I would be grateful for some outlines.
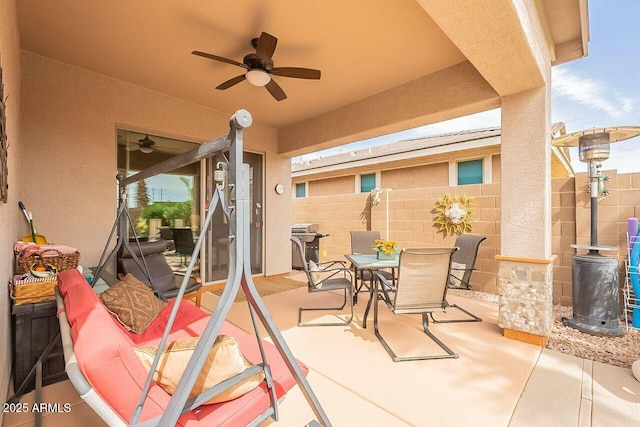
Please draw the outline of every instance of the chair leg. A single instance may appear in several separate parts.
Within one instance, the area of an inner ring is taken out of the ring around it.
[[[299,308],[298,323],[298,327],[330,326],[346,326],[350,324],[353,319],[354,314],[353,309],[353,288],[344,289],[344,299],[343,304],[339,307],[331,307],[323,308],[319,307],[315,308],[305,308],[301,307]],[[302,323],[302,313],[305,311],[338,311],[343,310],[347,303],[347,297],[348,297],[350,312],[350,316],[347,321],[343,322],[323,323]]]
[[[465,319],[441,320],[437,320],[433,317],[433,313],[430,313],[433,323],[451,323],[474,322],[482,322],[482,319],[459,306],[455,304],[447,304],[447,308],[455,308],[467,314],[471,318]]]
[[[427,313],[422,313],[423,328],[425,333],[448,354],[417,356],[399,357],[391,348],[380,332],[378,326],[378,300],[376,299],[374,307],[374,331],[376,336],[394,362],[411,361],[440,359],[457,358],[460,356],[455,353],[434,335],[430,331],[428,328],[428,317]]]

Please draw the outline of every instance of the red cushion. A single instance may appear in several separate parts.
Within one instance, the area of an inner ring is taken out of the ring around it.
[[[64,298],[66,312],[72,322],[72,335],[76,357],[80,369],[94,389],[125,421],[129,422],[147,377],[147,373],[133,352],[134,342],[131,335],[154,342],[159,341],[163,331],[162,327],[170,315],[172,303],[161,312],[162,319],[156,319],[142,335],[132,334],[125,332],[99,301],[81,274],[74,270],[65,270],[59,276],[59,289]],[[247,425],[257,418],[270,404],[270,398],[264,381],[259,387],[232,401],[202,406],[181,416],[178,421],[179,426],[230,426]],[[209,315],[187,302],[182,302],[169,340],[201,335],[209,319]],[[277,398],[281,397],[296,383],[276,348],[270,343],[263,341],[266,356],[273,376]],[[255,336],[244,331],[225,321],[219,333],[237,337],[242,352],[252,363],[260,363],[260,353]],[[144,421],[161,415],[169,401],[170,396],[153,382],[139,421]],[[300,364],[304,376],[308,372],[307,368]]]
[[[74,325],[79,321],[86,317],[88,313],[98,305],[102,305],[97,296],[82,274],[75,269],[61,271],[58,276],[58,290],[64,301],[65,311],[69,323],[72,328],[72,334],[74,334]],[[76,335],[72,335],[75,341]]]
[[[131,339],[136,344],[141,344],[156,340],[159,341],[163,334],[176,300],[171,300],[145,330],[142,334],[137,334],[126,330],[122,327],[123,331],[127,333]],[[171,334],[188,327],[188,325],[200,319],[209,317],[209,315],[201,310],[191,303],[187,301],[182,301],[173,323]]]

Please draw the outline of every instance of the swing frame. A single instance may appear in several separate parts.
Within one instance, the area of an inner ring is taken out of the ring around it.
[[[258,321],[262,324],[320,423],[325,426],[332,425],[256,289],[251,273],[249,219],[249,166],[243,163],[243,129],[252,125],[252,116],[245,110],[239,110],[230,118],[230,132],[189,152],[181,154],[126,178],[119,176],[120,204],[115,222],[95,273],[93,284],[99,280],[108,264],[122,247],[130,248],[126,225],[133,225],[126,203],[126,186],[155,175],[168,172],[229,150],[229,159],[226,165],[227,173],[226,188],[219,184],[215,185],[208,212],[202,230],[206,230],[210,227],[215,210],[220,207],[227,219],[229,243],[229,273],[219,302],[212,313],[182,376],[162,415],[139,423],[139,418],[162,352],[156,355],[135,409],[128,425],[140,427],[175,425],[181,415],[194,409],[241,380],[261,371],[265,373],[265,380],[270,391],[271,406],[250,424],[256,426],[269,418],[278,419],[278,404],[270,370],[259,334]],[[262,362],[190,399],[189,395],[226,318],[240,288],[244,292],[262,358]],[[204,240],[205,233],[200,233],[158,348],[164,348],[184,295],[189,278],[193,271]],[[65,332],[63,339],[67,364],[74,371],[68,375],[81,394],[92,391],[76,364],[68,362],[75,358],[70,337]],[[93,399],[95,406],[88,400],[89,405],[105,419],[121,420],[100,397]],[[142,255],[136,262],[149,277],[147,265]],[[115,247],[108,251],[116,231],[118,235]],[[67,333],[69,328],[63,312],[59,322],[65,323]],[[140,244],[136,235],[135,241],[139,249]],[[225,189],[229,195],[229,203],[225,196]],[[318,425],[314,419],[310,425]],[[58,295],[58,304],[63,302]]]

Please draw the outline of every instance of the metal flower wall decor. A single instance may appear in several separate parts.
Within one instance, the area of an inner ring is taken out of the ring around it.
[[[435,213],[434,226],[439,227],[438,232],[442,231],[445,235],[462,234],[472,230],[472,224],[474,212],[473,207],[473,198],[465,195],[459,196],[452,196],[447,194],[435,203],[434,215]]]

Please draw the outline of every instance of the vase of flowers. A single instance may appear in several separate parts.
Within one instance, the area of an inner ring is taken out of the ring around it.
[[[390,240],[385,240],[377,239],[372,247],[376,251],[378,260],[394,259],[398,251],[398,245],[396,241]]]

